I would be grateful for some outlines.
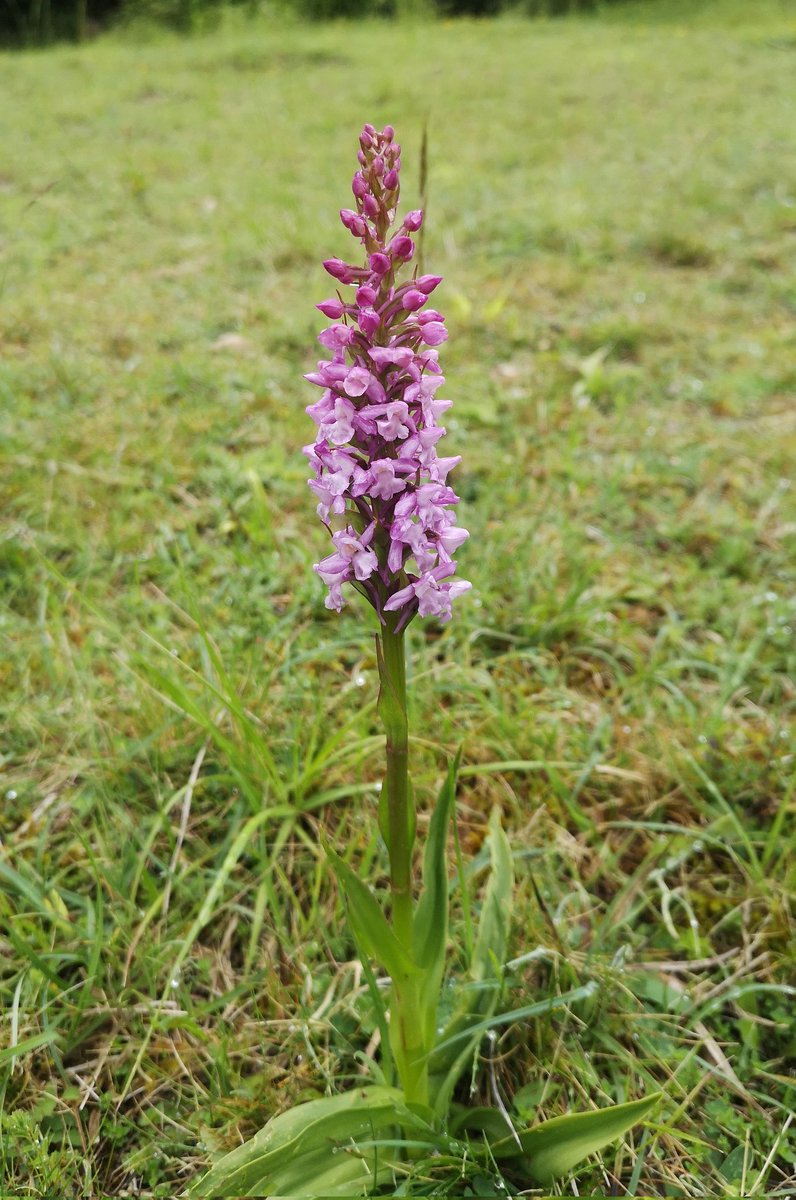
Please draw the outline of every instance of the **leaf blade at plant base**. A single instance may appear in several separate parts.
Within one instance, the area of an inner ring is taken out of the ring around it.
[[[423,891],[416,909],[414,949],[418,964],[423,968],[436,970],[445,953],[448,923],[447,836],[453,804],[459,763],[461,755],[460,750],[449,767],[430,821],[425,844],[423,864]]]
[[[470,972],[472,979],[479,983],[495,980],[496,971],[502,971],[506,955],[513,902],[514,876],[511,846],[500,822],[500,810],[495,807],[489,819],[490,872],[484,897]],[[491,1015],[486,1008],[495,1009],[491,997],[497,995],[497,989],[489,987],[485,990],[488,997],[485,1008],[482,997],[476,1007],[470,1006],[470,1012],[478,1011],[483,1015]]]
[[[460,750],[450,764],[431,817],[425,844],[423,864],[423,891],[417,906],[413,923],[413,954],[422,972],[418,982],[418,995],[423,1032],[423,1044],[427,1051],[433,1044],[437,1022],[437,1011],[445,964],[448,937],[449,905],[447,862],[447,837],[455,801],[456,780],[461,754]]]
[[[661,1092],[642,1099],[590,1112],[569,1114],[554,1118],[533,1128],[518,1132],[517,1138],[508,1137],[491,1146],[491,1151],[497,1159],[522,1158],[524,1170],[534,1182],[546,1184],[567,1173],[589,1155],[596,1152],[620,1137],[645,1116],[660,1100]]]
[[[556,996],[488,1017],[446,1038],[435,1047],[434,1054],[439,1050],[444,1050],[474,1034],[481,1034],[493,1028],[508,1025],[513,1022],[547,1014],[561,1007],[593,996],[598,987],[594,980]]]
[[[357,1139],[372,1141],[379,1131],[392,1126],[427,1129],[426,1125],[408,1110],[398,1089],[371,1085],[339,1096],[307,1102],[274,1117],[254,1137],[219,1160],[189,1192],[189,1197],[252,1197],[286,1195],[306,1197],[325,1195],[361,1195],[368,1179],[372,1185],[374,1168],[379,1152],[356,1154]]]
[[[446,1026],[434,1051],[430,1065],[432,1090],[435,1108],[439,1116],[444,1116],[457,1081],[471,1060],[485,1027],[481,1023],[493,1016],[500,995],[503,969],[506,957],[512,908],[514,878],[511,846],[500,822],[500,812],[496,807],[491,814],[489,825],[490,870],[469,970],[470,979],[463,989],[457,1006]]]

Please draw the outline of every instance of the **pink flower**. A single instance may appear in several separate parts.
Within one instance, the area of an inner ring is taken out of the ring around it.
[[[348,373],[344,381],[344,389],[348,396],[353,397],[358,397],[364,395],[370,385],[372,378],[370,372],[363,367],[354,365]]]
[[[335,397],[331,419],[322,425],[321,429],[326,440],[337,445],[343,445],[351,441],[354,433],[353,418],[356,411],[351,403],[341,397]]]
[[[376,301],[378,293],[376,289],[367,285],[361,285],[356,292],[356,302],[359,307],[371,307]]]
[[[340,324],[336,324],[329,327],[321,332],[318,336],[318,340],[326,347],[333,350],[343,348],[349,344],[353,335],[353,331],[350,326]]]
[[[423,573],[419,578],[391,596],[384,605],[385,611],[396,611],[408,605],[416,604],[418,613],[421,617],[432,615],[437,616],[444,624],[452,616],[452,600],[470,589],[472,585],[466,580],[445,580],[446,568],[453,567],[452,563],[446,563]]]
[[[408,406],[404,401],[397,400],[386,404],[370,406],[364,415],[368,417],[375,417],[379,433],[385,442],[391,442],[408,437],[412,430],[410,422]]]
[[[403,346],[374,346],[369,349],[369,357],[379,368],[391,365],[402,367],[408,366],[414,360],[414,353],[411,348]]]
[[[375,529],[374,523],[363,533],[358,538],[351,528],[333,534],[332,539],[340,555],[349,561],[353,570],[355,578],[361,581],[367,580],[379,564],[376,554],[369,548]]]
[[[370,479],[370,486],[369,490],[371,495],[386,500],[390,500],[405,488],[406,482],[396,475],[396,464],[394,460],[389,459],[375,460],[371,465],[369,473]]]

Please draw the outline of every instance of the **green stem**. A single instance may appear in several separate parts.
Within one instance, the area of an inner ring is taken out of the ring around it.
[[[382,664],[382,695],[380,710],[386,733],[386,839],[389,851],[393,926],[397,935],[406,948],[412,950],[412,886],[411,869],[414,815],[411,804],[408,769],[409,755],[404,632],[395,634],[389,626],[381,634]]]
[[[404,632],[396,633],[394,619],[390,613],[388,624],[381,632],[379,639],[379,663],[381,687],[379,709],[386,733],[386,777],[384,787],[384,803],[381,813],[381,828],[389,851],[392,923],[395,934],[411,955],[413,951],[414,911],[412,889],[412,853],[415,831],[414,802],[409,780],[409,753]],[[391,1007],[391,1044],[401,1082],[407,1102],[428,1105],[427,1047],[424,1042],[424,1023],[418,978],[413,976],[394,980]]]

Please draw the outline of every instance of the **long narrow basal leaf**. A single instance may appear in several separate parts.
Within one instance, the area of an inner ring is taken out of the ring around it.
[[[489,1030],[514,1023],[518,1021],[547,1014],[556,1009],[592,996],[597,986],[593,981],[560,995],[520,1008],[478,1019],[473,1013],[468,1017],[469,1024],[440,1043],[432,1056],[431,1063],[433,1069],[437,1061],[437,1051],[447,1056],[452,1047],[460,1047],[447,1071],[432,1070],[430,1074],[434,1111],[439,1117],[444,1118],[456,1083],[471,1062],[483,1034]]]
[[[444,958],[447,939],[448,911],[447,836],[454,799],[460,751],[451,763],[432,814],[425,843],[423,866],[423,892],[417,906],[414,924],[414,938],[415,958],[420,966],[427,969],[436,967]]]
[[[349,917],[356,940],[366,954],[376,960],[393,978],[417,973],[417,966],[395,935],[376,899],[364,883],[332,850],[326,847],[328,857],[348,904]]]
[[[499,998],[502,970],[506,957],[512,905],[514,879],[511,847],[500,823],[500,813],[496,808],[491,815],[489,832],[490,870],[469,971],[470,981],[462,988],[457,1007],[442,1034],[430,1064],[432,1094],[437,1114],[444,1115],[456,1084],[471,1061],[485,1027],[482,1023],[492,1017]]]
[[[545,1184],[567,1173],[589,1155],[618,1139],[649,1112],[660,1099],[660,1092],[651,1096],[617,1106],[585,1113],[568,1114],[543,1123],[536,1127],[518,1133],[518,1138],[508,1137],[491,1145],[490,1149],[496,1158],[511,1159],[522,1158],[522,1168],[533,1181]]]
[[[507,837],[501,825],[499,809],[494,809],[489,820],[490,872],[481,912],[469,975],[476,982],[499,980],[506,957],[512,910],[514,883],[512,850]],[[487,1016],[486,1007],[493,1011],[497,996],[495,987],[491,986],[479,995],[477,989],[473,989],[476,999],[469,1001],[469,1009]]]
[[[489,1030],[534,1017],[545,1015],[557,1009],[593,996],[598,987],[594,980],[559,995],[550,997],[519,1008],[492,1015],[478,1020],[476,1024],[442,1039],[434,1052],[443,1052],[467,1039],[472,1034],[481,1034]]]
[[[446,956],[448,928],[448,908],[447,837],[455,796],[456,780],[460,757],[460,751],[451,763],[432,814],[425,843],[423,866],[423,891],[415,913],[413,931],[414,955],[422,972],[418,981],[418,996],[422,1025],[423,1045],[427,1053],[433,1043],[437,1024],[437,1012]]]
[[[391,1126],[412,1127],[418,1122],[405,1107],[399,1089],[374,1086],[359,1089],[337,1096],[305,1103],[275,1117],[253,1138],[220,1159],[190,1191],[190,1196],[252,1196],[340,1194],[357,1195],[359,1190],[336,1192],[327,1190],[335,1184],[348,1188],[357,1178],[359,1170],[351,1156],[332,1155],[336,1147],[350,1145],[358,1139],[372,1139],[375,1133]],[[368,1174],[368,1162],[361,1160],[362,1178]],[[335,1175],[338,1159],[343,1169]]]

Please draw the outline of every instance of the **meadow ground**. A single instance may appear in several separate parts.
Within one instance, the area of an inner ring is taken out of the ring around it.
[[[561,1193],[675,1196],[794,1194],[793,1062],[794,704],[793,498],[796,193],[793,8],[767,0],[756,5],[627,7],[609,19],[309,28],[227,19],[221,29],[187,42],[136,35],[2,58],[1,280],[0,751],[0,1194],[24,1197],[175,1196],[219,1149],[255,1131],[273,1111],[356,1078],[373,1047],[373,1015],[317,838],[320,824],[373,881],[385,871],[372,817],[381,764],[372,630],[360,610],[328,615],[311,563],[327,552],[301,459],[320,318],[312,305],[330,292],[318,262],[349,245],[335,212],[348,202],[356,134],[364,120],[395,123],[404,146],[404,199],[415,207],[422,123],[429,117],[428,268],[440,273],[452,337],[443,349],[462,521],[473,531],[460,565],[475,587],[445,630],[416,623],[411,632],[414,762],[421,806],[436,789],[448,754],[464,743],[458,819],[477,897],[484,822],[499,804],[515,850],[518,890],[505,1010],[594,980],[593,998],[533,1022],[509,1022],[485,1053],[475,1088],[546,1116],[665,1089],[666,1100],[646,1126],[561,1185]],[[414,1190],[461,1196],[493,1185],[429,1163]]]

